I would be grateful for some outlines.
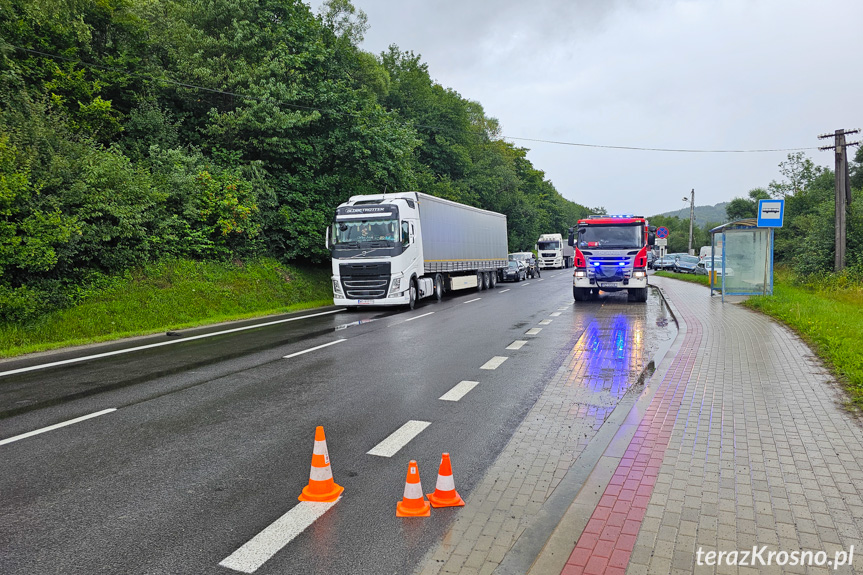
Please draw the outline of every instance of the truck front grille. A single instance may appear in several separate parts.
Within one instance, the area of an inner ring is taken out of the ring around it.
[[[359,263],[340,264],[340,275],[344,292],[348,299],[378,299],[386,297],[391,275],[389,262],[381,263]]]

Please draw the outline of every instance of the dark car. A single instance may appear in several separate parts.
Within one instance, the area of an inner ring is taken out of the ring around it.
[[[693,255],[684,254],[682,255],[677,255],[674,260],[673,271],[677,273],[684,273],[695,274],[700,261],[698,257]]]
[[[527,278],[527,268],[521,260],[509,260],[507,267],[503,270],[501,279],[504,281],[521,281]]]
[[[647,267],[651,269],[656,258],[656,257],[653,251],[648,251],[647,254]]]

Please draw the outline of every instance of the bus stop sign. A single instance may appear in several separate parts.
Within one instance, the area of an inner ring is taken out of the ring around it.
[[[771,200],[760,199],[758,206],[758,210],[757,227],[782,227],[783,223],[784,209],[784,199],[769,199]]]

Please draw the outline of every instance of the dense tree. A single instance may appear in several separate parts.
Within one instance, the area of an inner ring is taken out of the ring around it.
[[[366,17],[347,0],[328,0],[316,16],[302,0],[150,0],[144,3],[127,0],[2,0],[0,12],[0,319],[21,319],[73,301],[79,285],[146,261],[169,257],[240,258],[265,253],[284,260],[326,261],[323,233],[335,206],[351,195],[384,191],[417,190],[507,214],[512,249],[529,249],[540,233],[564,231],[588,210],[564,199],[526,157],[526,150],[501,141],[498,121],[485,115],[483,107],[434,82],[419,56],[394,46],[378,57],[357,48],[367,28]]]

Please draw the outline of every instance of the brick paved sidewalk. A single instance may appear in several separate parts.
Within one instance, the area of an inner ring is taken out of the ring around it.
[[[562,569],[562,574],[723,573],[863,573],[863,432],[859,423],[841,409],[842,397],[832,379],[811,352],[790,330],[741,306],[711,298],[703,286],[662,278],[652,278],[652,283],[662,289],[681,326],[679,349],[656,384],[658,389],[580,535],[568,533],[577,543]],[[854,566],[818,568],[775,564],[791,557],[775,556],[770,567],[750,557],[751,567],[697,565],[697,551],[709,562],[708,552],[739,552],[767,546],[762,556],[766,562],[770,552],[825,552],[829,561],[854,547]]]

